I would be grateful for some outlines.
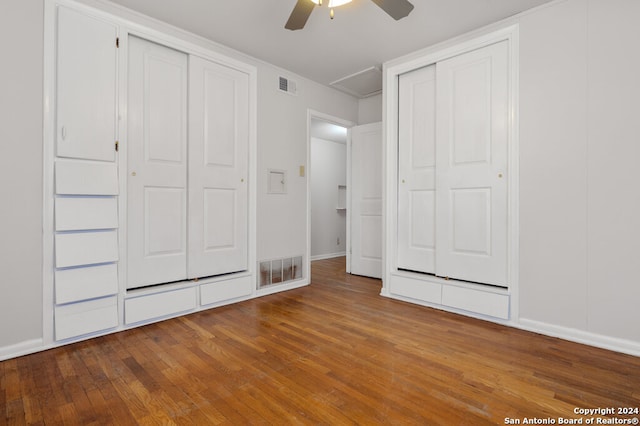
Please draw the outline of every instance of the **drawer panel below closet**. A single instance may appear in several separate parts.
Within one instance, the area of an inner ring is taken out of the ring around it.
[[[83,335],[97,332],[118,326],[117,296],[83,302],[55,307],[55,336],[56,340],[62,340]]]
[[[113,163],[94,162],[73,160],[68,161],[62,160],[57,160],[55,168],[55,191],[57,195],[118,195],[118,172],[117,165]]]
[[[201,305],[207,305],[225,301],[238,298],[245,296],[249,296],[252,292],[252,278],[249,276],[201,285]]]
[[[56,304],[64,304],[84,300],[93,299],[118,293],[118,274],[117,264],[113,263],[111,264],[74,268],[70,269],[56,270],[55,275],[55,286]]]
[[[129,298],[125,300],[125,320],[126,324],[131,324],[174,315],[183,312],[187,312],[196,308],[196,287],[190,287],[181,289],[168,291],[136,297]]]
[[[465,310],[470,312],[477,313],[503,319],[509,319],[509,295],[505,294],[501,294],[450,285],[444,285],[442,295],[442,303],[443,305]]]
[[[106,263],[118,261],[118,242],[116,229],[109,231],[68,233],[56,234],[55,239],[56,267],[61,268],[102,263]]]
[[[94,230],[99,229],[110,229],[118,227],[118,220],[117,201],[116,197],[92,197],[76,196],[74,197],[57,197],[55,201],[55,221],[56,231]]]

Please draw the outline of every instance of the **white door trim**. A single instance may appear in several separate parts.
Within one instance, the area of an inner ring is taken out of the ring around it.
[[[383,188],[384,210],[383,229],[384,264],[382,296],[390,296],[388,285],[391,275],[397,272],[397,247],[395,235],[397,227],[397,201],[398,121],[398,76],[407,72],[430,65],[442,60],[505,40],[509,42],[509,106],[510,127],[509,134],[510,142],[508,158],[510,172],[508,176],[508,218],[509,222],[508,233],[508,282],[511,299],[510,321],[516,323],[519,316],[519,203],[518,192],[519,184],[518,79],[518,46],[519,30],[517,24],[488,33],[472,38],[474,34],[467,36],[465,40],[448,47],[436,46],[397,59],[384,64],[383,86],[383,136],[384,142],[383,163],[385,180]]]
[[[347,272],[349,272],[349,267],[350,255],[349,251],[350,243],[350,192],[350,177],[351,145],[350,128],[356,125],[354,122],[324,113],[311,109],[307,109],[307,134],[306,153],[307,153],[305,174],[306,182],[306,209],[307,213],[306,224],[307,222],[306,250],[304,264],[304,278],[309,284],[311,281],[311,258],[311,185],[310,178],[311,156],[311,123],[312,119],[316,119],[328,122],[344,127],[348,129],[347,146],[347,189],[346,193],[347,203],[347,231],[346,235],[347,259]]]

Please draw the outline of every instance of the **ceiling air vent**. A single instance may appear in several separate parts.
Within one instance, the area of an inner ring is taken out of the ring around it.
[[[279,90],[283,92],[285,92],[292,95],[296,95],[297,89],[295,81],[293,81],[284,77],[279,77]]]
[[[382,70],[375,66],[366,69],[333,82],[329,84],[335,88],[356,97],[360,99],[379,94],[382,92]]]

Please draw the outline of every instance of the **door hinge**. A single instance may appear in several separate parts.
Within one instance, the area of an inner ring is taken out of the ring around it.
[[[115,141],[115,151],[118,152],[119,148],[119,141]]]
[[[116,48],[119,48],[119,37],[117,37],[116,40]]]

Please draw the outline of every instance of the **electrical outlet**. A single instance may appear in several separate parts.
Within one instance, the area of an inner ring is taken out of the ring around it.
[[[337,245],[340,245],[340,239],[338,236],[337,241]]]

